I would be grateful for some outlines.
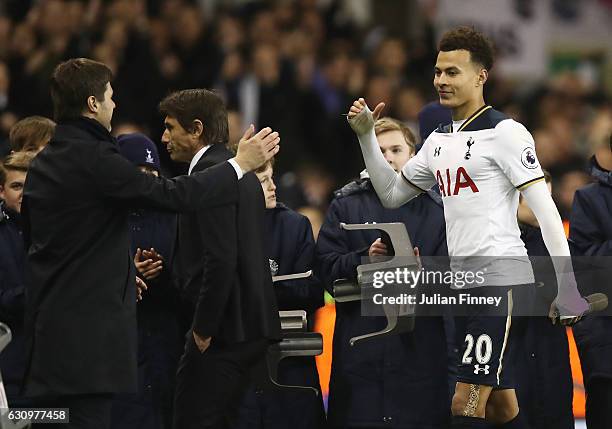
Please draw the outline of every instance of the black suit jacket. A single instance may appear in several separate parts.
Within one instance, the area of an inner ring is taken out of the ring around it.
[[[110,134],[97,121],[82,119],[59,124],[52,142],[33,160],[26,181],[22,210],[28,255],[26,299],[26,329],[28,357],[25,387],[26,395],[71,394],[132,391],[136,389],[136,316],[135,271],[129,249],[128,208],[133,207],[148,207],[171,210],[186,210],[236,202],[238,195],[236,173],[228,162],[202,173],[169,180],[143,174],[120,154]]]
[[[194,311],[192,327],[199,335],[230,343],[264,338],[275,339],[280,338],[280,324],[277,305],[272,285],[270,269],[264,246],[264,223],[265,203],[261,186],[255,174],[249,172],[238,182],[239,195],[237,203],[180,215],[177,247],[175,255],[175,273],[179,286]],[[193,172],[206,170],[228,159],[233,155],[223,146],[214,144],[204,154],[194,168]]]

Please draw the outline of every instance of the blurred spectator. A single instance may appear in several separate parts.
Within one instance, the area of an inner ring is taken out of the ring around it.
[[[321,227],[324,221],[324,213],[322,210],[309,206],[302,206],[297,212],[306,217],[309,221],[312,227],[313,233],[315,240],[318,238]]]
[[[322,210],[326,210],[331,199],[335,182],[333,177],[329,174],[315,165],[304,166],[298,173],[298,176],[303,187],[306,200],[309,205]]]
[[[315,164],[331,175],[336,187],[352,178],[364,166],[354,138],[342,115],[355,97],[363,94],[374,105],[379,99],[387,103],[387,112],[415,129],[417,111],[434,98],[431,83],[435,53],[436,1],[391,2],[385,5],[372,2],[293,0],[272,2],[254,1],[227,2],[200,0],[49,0],[45,1],[5,0],[0,7],[0,154],[6,154],[8,130],[19,118],[31,115],[51,116],[48,81],[51,69],[61,60],[78,56],[92,57],[108,63],[115,73],[114,86],[117,102],[116,123],[131,123],[155,136],[162,135],[156,104],[171,90],[192,87],[219,88],[229,108],[239,113],[244,125],[271,126],[282,134],[284,153],[276,167],[279,177],[298,170],[305,164]],[[541,162],[558,180],[567,172],[584,169],[587,154],[610,132],[612,117],[608,92],[603,85],[604,72],[596,68],[601,54],[579,53],[574,69],[564,68],[544,80],[528,82],[506,79],[494,69],[487,86],[487,98],[497,108],[524,122],[536,138]],[[170,164],[164,151],[161,162],[166,169]],[[571,9],[580,17],[582,6]]]
[[[205,26],[206,22],[200,10],[195,6],[187,6],[183,5],[174,18],[168,23],[173,37],[173,49],[177,54],[180,64],[180,76],[175,85],[182,88],[207,88],[212,86],[219,71],[222,63],[222,57],[219,47],[212,41],[209,33],[210,29]]]
[[[560,180],[558,186],[558,191],[555,192],[556,199],[560,213],[563,219],[568,220],[571,212],[572,204],[576,190],[585,186],[590,182],[590,177],[583,171],[578,170],[574,171],[571,171],[563,175]]]
[[[407,51],[403,41],[396,38],[387,38],[380,43],[374,55],[373,62],[373,68],[375,72],[385,77],[393,87],[397,88],[403,79],[405,74],[407,62]]]
[[[0,158],[8,154],[9,150],[8,145],[6,140],[10,129],[17,120],[17,118],[15,114],[9,110],[9,100],[10,76],[8,68],[4,62],[0,61]]]
[[[405,85],[399,88],[393,108],[396,117],[407,126],[412,129],[418,134],[421,134],[418,126],[418,117],[419,113],[423,108],[425,104],[425,99],[423,93],[417,87]]]

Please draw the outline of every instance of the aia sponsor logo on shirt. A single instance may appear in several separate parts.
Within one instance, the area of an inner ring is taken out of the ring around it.
[[[444,173],[439,170],[436,171],[436,179],[441,193],[443,197],[458,195],[462,189],[469,189],[473,193],[479,192],[479,190],[475,183],[464,168],[465,167],[459,166],[455,172],[447,168]]]

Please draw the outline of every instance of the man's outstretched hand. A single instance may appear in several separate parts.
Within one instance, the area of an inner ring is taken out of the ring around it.
[[[240,139],[235,160],[238,164],[244,173],[255,170],[277,154],[280,148],[280,137],[278,132],[275,132],[269,127],[264,128],[255,134],[255,128],[251,124]]]
[[[352,106],[351,106],[347,115],[348,122],[353,130],[358,136],[366,134],[372,130],[376,121],[380,116],[381,113],[385,106],[385,103],[379,103],[372,113],[363,98],[360,98],[354,102]]]

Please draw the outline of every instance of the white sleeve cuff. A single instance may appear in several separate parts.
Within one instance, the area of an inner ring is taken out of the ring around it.
[[[244,174],[241,168],[236,161],[235,158],[232,158],[228,160],[228,161],[235,171],[237,176],[237,179],[240,180],[243,176]]]

